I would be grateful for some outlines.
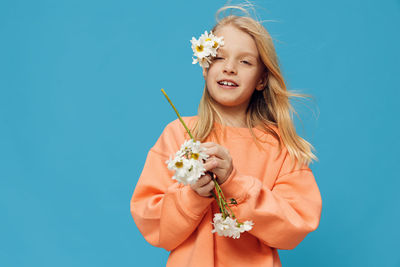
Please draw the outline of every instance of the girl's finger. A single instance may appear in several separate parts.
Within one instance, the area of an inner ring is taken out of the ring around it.
[[[203,143],[200,145],[206,148],[211,147],[216,145],[216,143],[212,142],[207,142]]]
[[[215,158],[212,159],[208,161],[203,165],[206,171],[206,172],[217,167],[218,163],[217,159]]]
[[[218,158],[215,158],[213,159],[214,163],[213,168],[209,170],[219,177],[223,176],[226,173],[229,166],[228,162],[226,160],[222,160]]]
[[[211,176],[208,174],[206,174],[204,175],[198,179],[198,180],[195,185],[196,185],[197,188],[200,188],[204,186],[210,182],[211,180]]]
[[[214,183],[215,182],[211,181],[202,187],[198,189],[197,190],[200,195],[206,196],[210,196],[211,194],[211,192],[214,188]]]
[[[213,156],[217,157],[221,159],[228,159],[230,158],[230,154],[229,153],[226,149],[221,146],[217,145],[219,146],[213,146],[209,148],[204,152],[211,157]]]

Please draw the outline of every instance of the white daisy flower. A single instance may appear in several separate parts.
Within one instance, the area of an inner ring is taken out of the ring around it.
[[[203,161],[201,160],[206,160],[209,156],[203,152],[206,150],[206,149],[201,146],[201,142],[199,141],[193,142],[192,138],[190,141],[191,141],[190,146],[191,144],[191,158],[196,160]]]
[[[189,168],[185,176],[181,176],[179,182],[183,183],[184,184],[192,184],[196,183],[199,178],[203,175],[205,174],[205,168],[203,167],[203,163],[197,160],[191,159],[189,161],[188,159],[189,167]]]
[[[193,37],[191,41],[192,43],[192,49],[194,53],[194,57],[195,56],[200,59],[204,58],[210,55],[211,51],[211,47],[209,43],[210,42],[205,42],[204,38],[200,38],[197,40]]]
[[[216,37],[211,31],[209,35],[206,30],[205,33],[201,35],[199,39],[192,37],[191,44],[192,42],[192,49],[195,57],[198,57],[193,59],[192,64],[200,63],[198,64],[204,68],[208,68],[211,62],[211,59],[217,55],[217,50],[220,46],[224,45],[223,37]]]
[[[204,153],[205,149],[201,145],[199,141],[195,142],[191,139],[184,142],[181,147],[179,151],[176,152],[174,160],[171,158],[165,162],[167,163],[168,169],[175,171],[175,173],[172,178],[185,185],[190,184],[195,184],[200,177],[205,174],[205,169],[203,165],[203,161],[207,159],[208,155]]]
[[[204,35],[203,35],[205,39],[205,42],[207,42],[209,47],[210,47],[211,56],[215,57],[217,54],[217,50],[219,47],[224,45],[223,37],[218,37],[213,34],[211,30],[210,34],[207,34],[207,30]]]
[[[224,219],[221,213],[218,213],[214,214],[213,222],[214,228],[211,233],[216,233],[220,236],[231,237],[235,239],[236,239],[240,238],[240,234],[246,231],[250,231],[251,230],[254,223],[250,221],[247,221],[243,223],[238,223],[236,219],[232,219],[232,218],[228,216]]]
[[[191,140],[186,140],[181,146],[180,150],[176,153],[176,156],[184,157],[185,155],[189,157],[187,158],[192,158],[199,161],[206,160],[209,156],[203,152],[207,149],[205,149],[201,146],[201,142],[198,141],[194,142],[193,139],[189,139]]]
[[[188,175],[191,164],[190,163],[186,158],[180,157],[176,157],[173,159],[171,159],[166,162],[168,165],[168,169],[175,171],[175,173],[173,177],[171,178],[176,180],[179,182],[184,183],[186,182],[184,178],[185,177]]]
[[[200,66],[206,68],[208,68],[209,67],[211,63],[211,59],[207,58],[209,57],[205,57],[203,58],[202,58],[198,59],[200,58],[194,59],[193,57],[193,61],[192,64],[197,64],[198,62]]]
[[[250,231],[252,228],[254,224],[252,221],[246,221],[240,225],[240,231],[241,233],[246,231]]]

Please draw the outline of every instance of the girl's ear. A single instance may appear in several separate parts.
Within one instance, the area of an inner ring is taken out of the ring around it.
[[[260,91],[264,90],[267,85],[267,74],[266,74],[262,76],[259,82],[256,87],[256,90]]]
[[[258,91],[261,91],[263,89],[263,85],[262,80],[260,80],[256,87],[257,92]]]
[[[203,66],[203,76],[206,81],[207,76],[208,68],[204,68]]]

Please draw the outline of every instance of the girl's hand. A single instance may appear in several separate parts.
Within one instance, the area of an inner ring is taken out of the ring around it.
[[[214,183],[211,178],[210,174],[206,173],[205,175],[201,176],[195,184],[191,185],[191,188],[199,195],[204,197],[208,197],[211,196],[211,192],[214,188]],[[210,169],[215,168],[217,162],[210,161],[212,162],[207,162],[203,165],[206,170],[207,173]]]
[[[221,185],[227,180],[231,173],[233,169],[232,159],[228,150],[224,147],[220,145],[213,142],[208,142],[201,145],[208,150],[204,152],[210,156],[207,160],[205,164],[209,163],[214,162],[214,167],[209,170],[214,173],[217,177],[217,182]]]

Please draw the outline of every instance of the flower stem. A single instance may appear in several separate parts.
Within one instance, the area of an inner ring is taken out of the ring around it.
[[[213,191],[212,194],[213,196],[217,202],[220,210],[223,215],[224,219],[228,216],[233,216],[231,217],[235,218],[235,215],[229,206],[221,189],[220,186],[212,173],[210,173],[211,177],[214,182],[216,195]],[[177,110],[168,96],[164,90],[165,89],[161,89],[161,91],[164,95],[171,106],[174,110],[178,117],[180,121],[186,130],[190,137],[190,138],[194,140],[194,139],[189,129],[185,123]]]
[[[194,139],[189,129],[186,125],[179,113],[170,99],[164,90],[165,89],[161,89],[162,93],[163,93],[167,100],[174,110],[178,117],[180,121],[183,125],[190,137],[190,138],[194,140]]]
[[[218,200],[216,197],[217,202],[221,212],[222,213],[224,218],[226,218],[226,216],[232,216],[232,218],[235,218],[235,215],[231,208],[229,206],[227,202],[220,186],[215,178],[211,178],[214,182],[215,186],[215,190],[217,194],[218,198]],[[212,195],[215,196],[215,194]]]

